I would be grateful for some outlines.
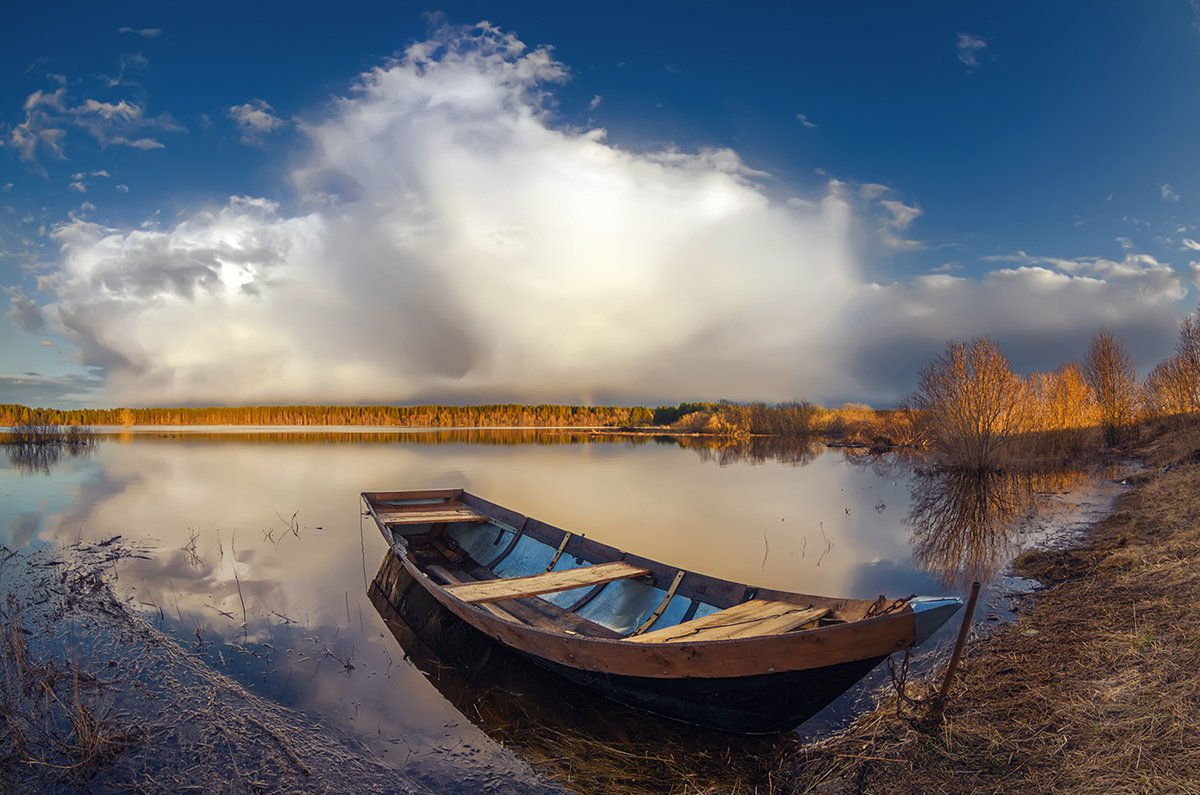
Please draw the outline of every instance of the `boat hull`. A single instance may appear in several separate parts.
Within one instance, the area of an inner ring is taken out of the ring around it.
[[[960,604],[956,598],[855,600],[785,592],[724,580],[662,564],[559,529],[459,490],[363,493],[364,502],[390,547],[396,578],[403,574],[444,609],[492,641],[550,671],[623,704],[693,724],[740,733],[770,733],[791,730],[837,698],[891,653],[910,648],[939,627]],[[614,578],[638,578],[659,606],[647,621],[642,606],[629,610],[622,591],[609,587]],[[817,616],[802,631],[782,620],[766,631],[760,625],[786,617],[788,611]],[[555,591],[588,592],[561,606],[537,597]],[[653,623],[681,599],[684,605],[662,632]],[[521,561],[504,574],[496,562]],[[573,560],[575,564],[556,571],[559,560]],[[689,630],[677,634],[669,628],[687,623]],[[524,559],[514,552],[528,540]],[[709,612],[695,618],[700,606]]]
[[[487,664],[489,647],[504,649],[565,680],[615,702],[684,723],[739,734],[769,734],[789,731],[820,711],[865,676],[884,657],[878,657],[801,671],[734,677],[667,679],[616,675],[569,668],[498,642],[462,619],[433,596],[424,577],[409,572],[398,557],[389,553],[372,584],[372,592],[380,595],[429,648],[470,676],[470,669]],[[471,642],[468,633],[478,640]]]
[[[741,734],[766,734],[790,731],[819,712],[852,687],[885,658],[878,657],[799,671],[728,678],[701,678],[671,679],[632,677],[582,671],[553,663],[531,655],[524,655],[534,663],[575,683],[589,688],[616,702],[685,723]]]

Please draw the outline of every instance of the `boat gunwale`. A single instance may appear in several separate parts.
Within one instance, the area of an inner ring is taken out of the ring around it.
[[[404,534],[394,534],[376,512],[375,499],[420,499],[433,496],[456,498],[464,505],[486,516],[492,525],[513,531],[518,537],[528,536],[554,547],[566,536],[570,536],[563,555],[594,564],[622,561],[650,570],[656,588],[659,581],[670,582],[681,570],[686,574],[675,595],[711,604],[722,610],[753,598],[759,598],[800,603],[807,599],[810,606],[827,607],[844,614],[864,613],[860,618],[846,619],[846,623],[858,623],[866,619],[865,614],[875,601],[780,590],[726,579],[644,557],[563,529],[488,501],[462,489],[431,489],[415,491],[362,492],[361,496],[386,542],[392,545]],[[480,566],[489,570],[495,561],[486,562],[476,561]],[[709,587],[727,592],[709,593]]]
[[[433,580],[411,553],[401,534],[393,534],[375,511],[374,498],[419,499],[428,492],[362,492],[362,497],[390,548],[408,570],[436,600],[481,632],[512,648],[579,670],[656,678],[725,678],[812,668],[836,662],[880,656],[909,647],[915,642],[915,613],[907,603],[893,611],[807,630],[725,639],[667,641],[650,644],[628,642],[627,638],[602,638],[541,627],[499,617],[482,605],[465,602]],[[525,533],[542,531],[567,532],[497,505],[462,490],[448,489],[432,493],[462,502],[500,524],[523,526]],[[741,599],[726,598],[730,606],[749,599],[785,597],[783,601],[813,599],[832,605],[864,609],[872,603],[866,600],[837,599],[762,588],[684,570],[723,589],[742,588]],[[669,570],[672,575],[680,569],[623,552],[612,546],[574,536],[601,549],[619,554],[616,558],[652,569]],[[613,661],[595,659],[605,656],[626,658],[620,670],[613,670]],[[577,652],[552,648],[565,643]],[[580,657],[593,658],[593,664],[584,664]],[[727,654],[731,649],[743,652],[735,656]],[[711,658],[719,658],[719,666]]]

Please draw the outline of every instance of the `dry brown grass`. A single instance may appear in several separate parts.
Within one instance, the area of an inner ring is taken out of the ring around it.
[[[1029,553],[1017,564],[1047,584],[1016,623],[970,647],[943,713],[931,709],[931,701],[905,706],[899,718],[894,700],[861,719],[845,734],[809,748],[786,764],[783,776],[790,792],[900,792],[961,793],[1012,792],[1200,793],[1200,430],[1195,423],[1175,422],[1148,429],[1136,452],[1148,465],[1119,502],[1115,513],[1098,525],[1086,545],[1072,550]],[[911,697],[928,696],[929,684],[909,688]]]

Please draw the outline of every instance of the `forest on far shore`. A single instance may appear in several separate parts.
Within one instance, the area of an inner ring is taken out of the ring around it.
[[[689,402],[655,407],[499,404],[464,406],[325,406],[321,405],[81,409],[61,410],[0,403],[0,425],[17,429],[110,426],[375,426],[405,428],[561,428],[680,433],[726,436],[817,434],[831,440],[879,449],[896,447],[927,448],[939,465],[983,471],[1038,461],[1063,461],[1088,455],[1102,444],[1115,445],[1147,421],[1200,413],[1200,306],[1181,321],[1175,352],[1152,368],[1141,383],[1137,378],[1135,364],[1119,339],[1107,329],[1098,329],[1081,361],[1063,363],[1054,372],[1016,373],[997,343],[986,337],[949,342],[944,352],[920,372],[916,391],[896,409],[877,410],[859,403],[829,409],[803,400],[780,403]]]
[[[727,417],[729,428],[757,434],[800,433],[815,431],[827,423],[831,411],[804,401],[774,404],[760,403],[737,404],[726,402],[687,402],[667,407],[494,404],[461,406],[439,405],[399,406],[375,405],[359,406],[299,405],[276,406],[119,408],[103,409],[55,409],[33,408],[17,404],[0,404],[0,425],[62,425],[113,426],[154,425],[171,426],[198,425],[375,426],[419,428],[537,427],[550,428],[671,428],[690,416],[695,431],[704,431],[706,422],[696,423],[697,418]],[[852,405],[838,411],[854,413],[873,412],[868,406]]]

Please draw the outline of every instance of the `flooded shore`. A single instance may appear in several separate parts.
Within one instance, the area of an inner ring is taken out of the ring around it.
[[[591,763],[606,763],[618,788],[637,789],[636,770],[668,770],[690,788],[762,780],[796,745],[844,727],[887,682],[884,668],[795,734],[758,744],[708,737],[636,713],[619,725],[611,721],[557,722],[525,700],[529,689],[500,685],[483,690],[523,694],[507,703],[450,697],[429,670],[448,675],[449,662],[421,667],[371,593],[371,578],[386,548],[373,529],[362,531],[356,492],[369,487],[440,485],[453,479],[562,523],[622,543],[703,569],[778,588],[807,582],[813,591],[875,598],[880,593],[960,593],[972,577],[992,583],[978,622],[998,624],[1010,616],[1008,593],[1026,586],[1003,573],[1009,559],[1030,546],[1065,538],[1107,505],[1104,477],[1086,471],[964,485],[912,470],[906,462],[765,439],[739,445],[706,446],[698,440],[524,440],[466,437],[373,440],[154,434],[104,440],[93,454],[38,462],[14,462],[0,485],[6,500],[4,554],[14,555],[0,582],[21,600],[46,589],[17,570],[60,574],[79,565],[111,591],[114,616],[52,612],[25,606],[4,620],[50,638],[71,635],[59,621],[113,621],[135,643],[117,655],[111,643],[94,645],[85,656],[64,645],[37,646],[36,659],[120,673],[143,670],[128,657],[141,646],[187,666],[190,673],[153,676],[158,699],[169,699],[172,683],[211,677],[208,687],[236,694],[256,726],[284,726],[317,743],[285,746],[259,731],[254,752],[278,757],[260,765],[281,788],[300,775],[291,754],[317,777],[329,749],[362,765],[361,779],[390,791],[589,789],[580,772]],[[112,782],[150,771],[154,763],[130,742],[104,757]],[[104,693],[110,716],[138,726],[161,712],[161,701],[137,701]],[[187,769],[183,758],[204,746],[179,742],[164,763]],[[914,658],[918,668],[939,659],[950,633]],[[187,737],[236,738],[228,728],[181,729]],[[677,736],[670,753],[648,752],[645,742]],[[239,712],[228,700],[216,713],[195,712],[192,721]],[[143,692],[147,684],[136,674],[119,688]],[[75,562],[117,552],[102,568]],[[229,761],[241,765],[238,742],[228,739]],[[643,791],[661,791],[662,778],[647,777]],[[487,710],[505,718],[499,724],[480,721]],[[591,714],[616,715],[606,701]],[[187,700],[198,691],[184,688],[175,696]],[[533,736],[543,743],[521,748]]]
[[[1119,453],[1145,465],[1123,479],[1115,508],[1068,542],[1026,552],[1015,563],[1016,572],[1045,586],[1019,601],[1020,617],[971,643],[947,702],[942,706],[932,697],[935,678],[910,683],[903,697],[889,696],[857,719],[845,732],[804,748],[780,774],[785,791],[830,793],[912,791],[963,793],[1006,791],[1041,792],[1192,792],[1200,778],[1200,749],[1196,705],[1200,695],[1200,653],[1194,640],[1200,628],[1190,607],[1200,595],[1200,577],[1194,564],[1200,553],[1200,426],[1192,419],[1157,422]]]

